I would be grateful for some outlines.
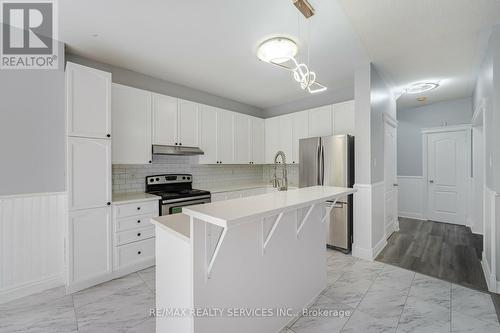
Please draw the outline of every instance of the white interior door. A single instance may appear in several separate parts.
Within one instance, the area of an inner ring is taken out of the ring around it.
[[[398,205],[397,198],[398,198],[397,185],[397,171],[396,148],[396,128],[385,122],[384,137],[384,148],[385,196],[385,231],[387,238],[396,230]]]
[[[429,133],[427,139],[427,192],[428,196],[427,209],[427,216],[429,220],[465,225],[465,218],[467,170],[467,131],[456,131],[454,132],[447,132]]]

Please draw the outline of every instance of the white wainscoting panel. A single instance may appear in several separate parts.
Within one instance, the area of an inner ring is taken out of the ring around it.
[[[60,285],[64,285],[64,230],[66,222],[67,193],[42,193],[26,195],[0,197],[0,304],[21,297]]]
[[[358,191],[354,193],[353,233],[354,239],[352,253],[353,256],[367,260],[374,260],[375,258],[387,244],[385,236],[384,217],[384,182],[380,182],[375,184],[355,184],[354,188]]]
[[[497,292],[498,288],[498,284],[496,274],[496,223],[498,212],[498,207],[500,199],[495,191],[492,190],[485,185],[484,188],[484,231],[483,246],[482,265],[489,291],[493,292]]]
[[[398,195],[398,216],[403,217],[425,220],[424,201],[425,196],[424,189],[424,181],[422,176],[398,176],[398,182],[399,186]]]

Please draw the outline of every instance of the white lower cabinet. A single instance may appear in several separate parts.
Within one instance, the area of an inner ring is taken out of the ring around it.
[[[148,267],[154,264],[155,255],[154,246],[155,231],[150,222],[151,218],[159,216],[159,202],[156,198],[150,201],[140,202],[113,203],[113,216],[114,236],[113,249],[114,255],[114,269],[118,275],[122,275]]]
[[[111,207],[104,207],[85,210],[74,211],[69,213],[68,238],[68,256],[69,270],[68,282],[77,290],[108,280],[109,276],[112,272],[112,232],[111,211]]]

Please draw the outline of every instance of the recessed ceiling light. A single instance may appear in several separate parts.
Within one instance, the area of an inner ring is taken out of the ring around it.
[[[421,83],[417,83],[410,86],[411,87],[406,88],[405,93],[410,94],[417,94],[429,91],[435,89],[440,86],[439,85],[439,84],[431,82],[425,82]]]
[[[418,97],[416,100],[419,102],[423,102],[427,100],[427,97],[423,96],[422,97]]]
[[[277,38],[272,38],[265,41],[258,47],[257,54],[258,58],[263,61],[268,62],[279,63],[277,64],[283,63],[289,60],[290,58],[294,58],[298,51],[297,44],[292,40],[288,38],[282,37],[275,37]]]

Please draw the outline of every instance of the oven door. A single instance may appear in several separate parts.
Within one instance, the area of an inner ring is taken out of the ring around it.
[[[182,207],[201,204],[210,203],[211,201],[210,197],[206,198],[203,198],[190,200],[186,200],[173,202],[164,201],[162,204],[161,209],[161,216],[174,214],[181,213],[182,211]]]

